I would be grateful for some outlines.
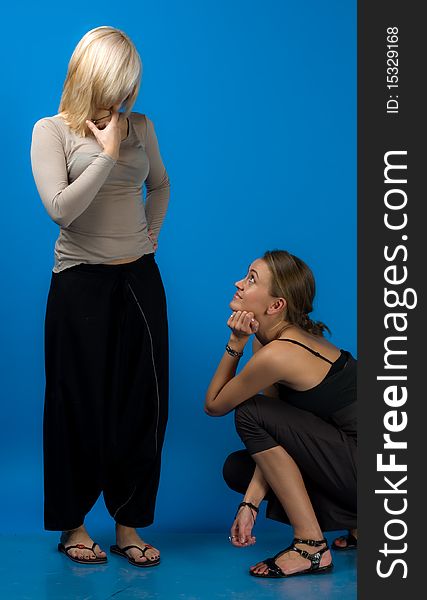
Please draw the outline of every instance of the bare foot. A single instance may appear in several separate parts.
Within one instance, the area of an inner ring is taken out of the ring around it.
[[[134,528],[124,526],[117,523],[116,526],[116,542],[120,549],[121,548],[131,545],[139,546],[142,549],[148,545],[138,534]],[[160,558],[160,553],[155,547],[149,547],[146,551],[144,556],[141,555],[141,551],[135,548],[132,548],[126,551],[127,555],[137,562],[155,561]]]
[[[302,556],[297,552],[289,550],[276,559],[275,562],[278,565],[285,575],[290,575],[310,568],[311,564],[310,560]],[[268,566],[262,561],[250,568],[251,571],[259,575],[266,575],[268,572]],[[326,544],[316,547],[311,546],[304,544],[298,543],[294,546],[306,551],[310,554],[314,554],[326,546]],[[332,563],[332,558],[329,550],[321,555],[320,567],[324,567]]]
[[[106,554],[100,547],[98,544],[95,545],[94,550],[90,550],[94,542],[87,532],[84,525],[83,525],[75,529],[62,532],[60,540],[62,544],[66,547],[74,545],[81,544],[88,547],[89,549],[73,548],[68,551],[69,555],[80,560],[95,560],[98,558],[105,558]]]
[[[340,548],[346,548],[348,544],[347,536],[340,536],[334,540],[333,545],[334,545]],[[348,531],[351,536],[352,535],[357,541],[357,529],[352,529]]]

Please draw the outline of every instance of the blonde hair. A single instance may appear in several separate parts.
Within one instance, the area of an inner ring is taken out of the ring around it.
[[[132,41],[123,31],[109,26],[102,26],[91,30],[84,35],[77,45],[70,60],[59,107],[59,112],[69,126],[77,133],[85,137],[89,131],[85,123],[86,119],[91,119],[97,110],[101,108],[109,108],[121,101],[127,117],[136,99],[139,89],[142,71],[142,65],[140,57]]]

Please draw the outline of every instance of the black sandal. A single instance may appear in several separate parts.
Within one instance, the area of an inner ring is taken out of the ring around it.
[[[268,568],[267,573],[261,574],[250,570],[249,572],[252,576],[262,578],[283,578],[287,577],[311,574],[322,574],[331,571],[333,567],[332,561],[329,565],[324,566],[320,566],[321,557],[329,548],[327,539],[317,540],[294,538],[291,545],[278,553],[273,558],[267,558],[264,562]],[[280,567],[276,564],[275,560],[289,551],[294,551],[311,561],[311,566],[307,569],[291,574],[285,574]],[[302,550],[295,545],[296,543],[305,544],[315,547],[321,546],[322,544],[326,544],[325,547],[312,554],[311,554],[304,550]]]
[[[82,564],[103,564],[107,562],[107,557],[97,557],[94,549],[98,544],[94,542],[91,548],[83,544],[78,544],[66,546],[62,543],[58,543],[58,551],[64,554],[71,560],[77,563]],[[75,548],[82,549],[86,549],[92,551],[96,558],[79,559],[81,558],[73,557],[69,552],[70,550]]]
[[[147,544],[142,548],[136,545],[129,545],[121,548],[117,545],[112,545],[110,548],[110,552],[118,555],[122,557],[127,559],[129,563],[135,566],[140,567],[152,567],[158,565],[160,562],[160,556],[156,559],[151,559],[145,556],[147,550],[153,548],[153,546]],[[129,556],[126,552],[133,548],[138,549],[141,553],[141,557],[145,557],[147,560],[144,562],[137,562],[133,557]]]
[[[331,546],[333,550],[346,551],[346,550],[357,549],[357,539],[354,535],[349,532],[347,536],[341,536],[337,538],[333,541],[332,546]],[[346,542],[346,546],[340,546],[336,544],[336,540],[341,540]]]

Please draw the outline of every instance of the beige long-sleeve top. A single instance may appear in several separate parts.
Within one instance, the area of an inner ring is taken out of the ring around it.
[[[149,228],[158,236],[167,208],[169,197],[169,179],[162,161],[152,121],[142,114],[130,113],[128,136],[122,141],[117,161],[104,153],[93,135],[83,137],[73,132],[59,115],[42,118],[34,124],[31,148],[32,169],[38,192],[49,215],[60,227],[60,233],[55,245],[55,258],[53,271],[58,272],[80,263],[106,263],[118,259],[137,256],[153,252],[153,245],[148,235]],[[143,184],[146,188],[145,203],[143,196]]]

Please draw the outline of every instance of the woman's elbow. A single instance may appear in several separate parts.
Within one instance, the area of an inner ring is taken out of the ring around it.
[[[50,216],[55,223],[61,227],[66,228],[73,222],[69,219],[55,214],[51,214]]]
[[[222,416],[226,413],[220,411],[213,403],[209,403],[207,400],[205,403],[204,410],[207,415],[213,417],[217,417]]]
[[[65,214],[62,208],[57,201],[56,197],[50,202],[45,202],[45,206],[48,213],[50,217],[55,223],[61,227],[67,227],[71,224],[74,219],[69,215]]]

